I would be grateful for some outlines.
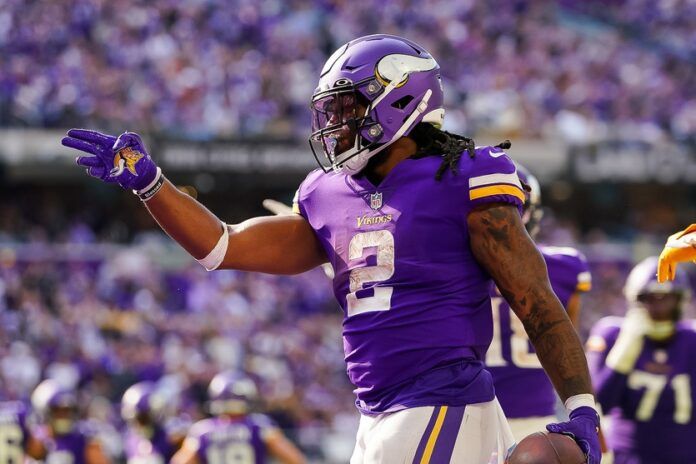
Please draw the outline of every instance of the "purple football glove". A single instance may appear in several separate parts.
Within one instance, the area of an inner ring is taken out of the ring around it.
[[[116,183],[126,189],[141,190],[151,185],[155,180],[158,174],[157,166],[147,152],[139,135],[135,133],[127,132],[121,134],[118,138],[95,131],[82,129],[70,129],[61,143],[65,146],[84,152],[76,158],[76,164],[85,167],[88,174],[108,183]]]
[[[601,449],[598,435],[600,419],[596,411],[592,407],[584,406],[573,410],[570,414],[570,420],[566,422],[550,424],[545,427],[549,432],[567,435],[574,439],[586,456],[587,460],[587,464],[599,464],[601,460]]]

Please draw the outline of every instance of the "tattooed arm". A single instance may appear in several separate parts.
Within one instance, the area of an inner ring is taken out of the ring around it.
[[[470,244],[475,258],[491,275],[499,289],[523,324],[528,335],[536,350],[541,363],[563,401],[572,396],[592,392],[591,383],[587,363],[581,342],[560,302],[552,290],[543,258],[526,231],[515,207],[507,204],[494,204],[472,211],[468,217]]]

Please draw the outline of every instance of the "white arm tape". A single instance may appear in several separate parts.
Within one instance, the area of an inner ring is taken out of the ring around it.
[[[565,402],[565,407],[569,412],[574,410],[580,407],[586,406],[591,408],[597,410],[595,399],[593,395],[588,393],[589,394],[580,394],[569,397]]]
[[[222,221],[223,232],[215,247],[210,251],[208,255],[201,259],[197,260],[208,272],[216,269],[222,264],[228,247],[229,235],[227,224]]]

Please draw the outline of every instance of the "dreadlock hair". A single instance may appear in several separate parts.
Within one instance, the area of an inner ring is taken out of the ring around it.
[[[475,157],[475,144],[473,139],[460,135],[451,133],[437,128],[433,124],[421,122],[415,126],[408,136],[414,140],[418,146],[418,150],[412,157],[417,159],[429,156],[442,156],[442,162],[435,175],[435,180],[440,181],[448,168],[455,176],[457,173],[457,167],[462,154],[466,151],[471,159]],[[511,145],[509,139],[495,146],[504,149],[508,149]]]

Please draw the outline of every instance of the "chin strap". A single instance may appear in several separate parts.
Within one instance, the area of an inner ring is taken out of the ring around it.
[[[428,103],[432,95],[432,90],[428,89],[414,111],[406,120],[389,141],[381,145],[374,150],[368,150],[363,153],[357,153],[347,156],[346,161],[333,167],[335,172],[339,172],[343,170],[350,175],[356,174],[364,168],[370,158],[384,150],[404,135],[416,121],[419,116],[424,113],[428,106]],[[349,164],[352,160],[361,161],[353,166]],[[359,138],[361,134],[356,134],[356,142]]]

